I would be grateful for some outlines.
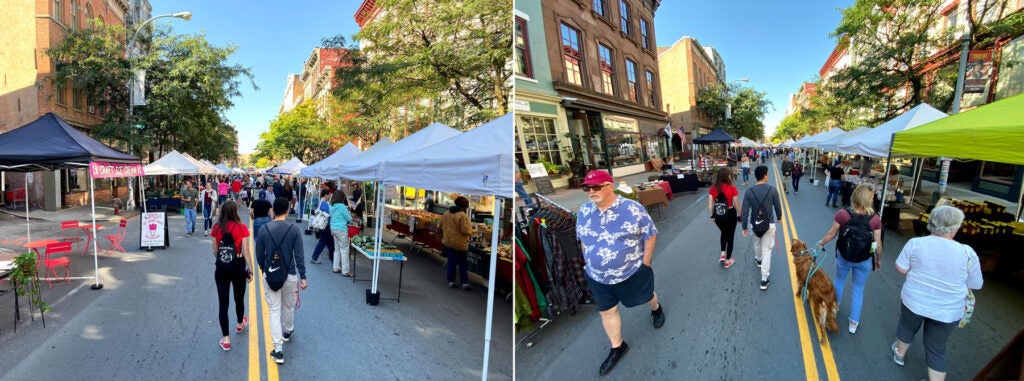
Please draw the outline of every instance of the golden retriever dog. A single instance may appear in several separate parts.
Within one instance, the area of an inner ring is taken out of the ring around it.
[[[835,289],[833,283],[823,271],[819,270],[815,271],[810,281],[806,282],[814,259],[806,244],[798,239],[793,239],[791,246],[791,252],[795,266],[797,278],[799,285],[796,292],[796,297],[802,297],[803,286],[807,284],[807,296],[812,312],[817,324],[822,331],[828,330],[834,332],[838,332],[836,317],[838,306]]]

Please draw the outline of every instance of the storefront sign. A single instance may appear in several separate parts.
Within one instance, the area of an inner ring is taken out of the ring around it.
[[[632,132],[639,132],[639,129],[637,120],[628,118],[613,116],[603,116],[604,129]]]
[[[144,176],[143,168],[142,164],[136,163],[120,163],[98,162],[90,162],[89,168],[91,177],[95,179],[106,178],[137,177]]]
[[[969,53],[963,92],[966,93],[984,93],[988,86],[989,80],[992,74],[992,50],[973,50]]]
[[[166,235],[165,234],[165,228],[166,220],[164,212],[141,213],[141,223],[142,229],[140,242],[140,246],[145,247],[161,247],[165,246]]]
[[[543,165],[544,164],[535,163],[527,165],[527,169],[529,173],[531,178],[547,177],[548,173]]]
[[[513,102],[513,109],[517,111],[531,111],[530,104],[530,102],[526,100],[516,99]]]

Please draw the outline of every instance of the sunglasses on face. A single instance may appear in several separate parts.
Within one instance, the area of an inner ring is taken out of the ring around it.
[[[601,185],[584,185],[581,187],[583,191],[587,192],[600,190],[607,185],[611,185],[609,184],[603,184]]]

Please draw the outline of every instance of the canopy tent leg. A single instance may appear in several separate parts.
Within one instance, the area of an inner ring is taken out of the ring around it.
[[[920,185],[921,174],[923,166],[924,158],[917,158],[917,165],[913,171],[912,184],[912,189],[911,193],[910,204],[912,204]]]
[[[487,313],[485,333],[485,342],[482,375],[481,381],[487,381],[489,362],[489,350],[491,344],[494,302],[496,270],[496,264],[498,256],[499,229],[498,224],[501,219],[501,214],[503,210],[503,199],[495,195],[492,228],[492,235],[491,256],[489,266]]]
[[[1015,216],[1015,221],[1019,221],[1021,219],[1022,207],[1022,203],[1024,203],[1024,180],[1021,181],[1021,186],[1019,190],[1019,193],[1017,205],[1017,210]]]
[[[95,216],[96,216],[95,206],[94,185],[94,179],[92,175],[92,171],[89,171],[90,191],[90,195],[92,214],[93,245],[94,253],[94,263],[96,282],[91,288],[95,290],[103,289],[103,285],[99,282],[98,263],[98,248],[96,222]]]
[[[25,192],[25,200],[26,220],[27,238],[27,242],[31,242],[30,222],[29,213],[28,180],[28,173],[25,173],[24,176],[25,188],[24,186]]]
[[[890,147],[887,158],[885,166],[885,175],[882,192],[880,199],[880,210],[877,212],[881,220],[885,209],[886,197],[886,193],[888,188],[890,172],[889,167],[891,162],[892,154],[892,150],[891,148],[893,145],[895,137],[895,133],[891,134],[889,147]]]
[[[384,210],[384,205],[383,201],[385,190],[381,183],[378,180],[375,184],[377,199],[376,205],[375,224],[376,228],[374,242],[374,246],[375,250],[371,286],[371,293],[375,294],[378,293],[380,254],[382,250],[383,218]]]

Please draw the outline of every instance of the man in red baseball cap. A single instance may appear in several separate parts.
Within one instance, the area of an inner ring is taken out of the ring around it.
[[[598,370],[601,376],[608,374],[628,351],[629,347],[622,339],[621,330],[622,325],[617,306],[621,303],[628,308],[647,303],[652,312],[652,321],[654,328],[661,328],[665,321],[665,315],[654,291],[654,275],[651,266],[657,230],[645,208],[637,202],[617,195],[614,191],[612,175],[604,171],[594,170],[587,173],[582,187],[592,201],[584,204],[579,209],[576,229],[586,263],[587,282],[600,313],[604,329],[611,343],[611,351]]]

